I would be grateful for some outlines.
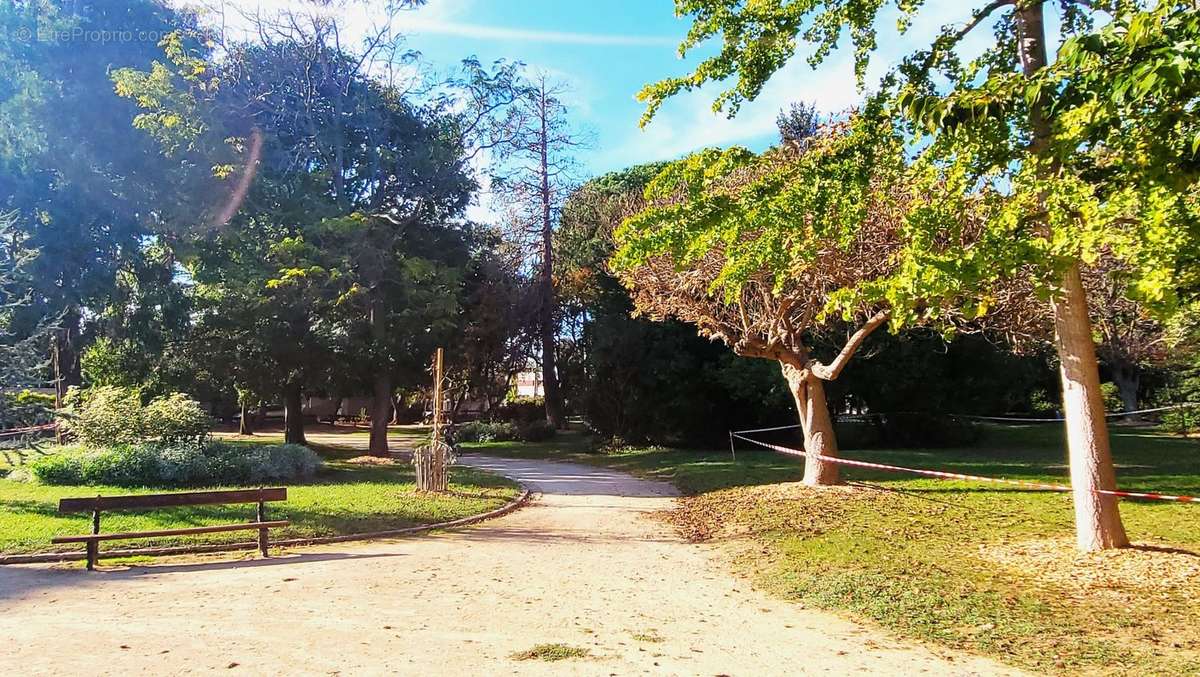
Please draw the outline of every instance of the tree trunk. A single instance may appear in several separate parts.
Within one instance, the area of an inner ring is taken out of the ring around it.
[[[554,315],[555,317],[555,298],[553,284],[552,238],[551,193],[549,181],[549,134],[547,117],[549,113],[544,81],[541,93],[540,177],[541,181],[542,231],[541,310],[540,326],[542,347],[542,374],[547,421],[556,429],[564,427],[563,407],[556,368]]]
[[[61,322],[51,346],[52,351],[51,358],[55,371],[55,390],[56,400],[60,402],[65,396],[69,387],[82,385],[81,366],[79,356],[78,335],[79,331],[80,313],[74,306],[70,306],[63,314]]]
[[[299,384],[288,384],[285,388],[285,397],[284,406],[285,414],[284,439],[285,443],[306,444],[302,406],[302,390]]]
[[[1129,541],[1121,522],[1117,497],[1095,493],[1097,489],[1114,490],[1116,486],[1094,343],[1092,337],[1085,292],[1078,266],[1074,265],[1064,274],[1062,298],[1052,301],[1063,390],[1063,402],[1075,512],[1077,547],[1085,551],[1129,546]]]
[[[555,344],[552,325],[546,324],[542,333],[542,374],[545,406],[548,423],[556,428],[563,428],[564,422],[560,393],[556,373]]]
[[[1138,410],[1138,394],[1140,387],[1140,373],[1136,364],[1122,361],[1112,364],[1112,373],[1113,381],[1117,388],[1124,413],[1132,412]]]
[[[392,392],[390,379],[387,374],[382,372],[375,375],[373,382],[374,391],[369,444],[369,454],[373,456],[387,456],[389,452],[388,439],[388,423],[391,417],[392,401]]]
[[[389,419],[391,414],[392,396],[391,380],[388,371],[389,364],[379,364],[373,378],[373,399],[370,423],[369,454],[373,456],[386,456],[389,452],[387,436]],[[373,348],[378,354],[383,354],[386,340],[386,315],[380,288],[377,283],[371,290],[370,304],[368,315]]]
[[[835,485],[840,482],[838,464],[813,456],[836,458],[838,454],[836,435],[828,407],[822,380],[810,372],[786,363],[781,363],[783,374],[793,395],[804,437],[804,450],[809,456],[805,457],[804,483],[811,486],[824,486]]]
[[[1077,260],[1064,272],[1062,296],[1052,301],[1058,355],[1063,386],[1063,402],[1075,511],[1077,546],[1086,551],[1129,546],[1129,541],[1121,522],[1116,498],[1095,493],[1097,489],[1115,489],[1115,481],[1096,356],[1086,298]],[[1043,3],[1036,2],[1015,9],[1018,50],[1024,76],[1032,78],[1047,65]],[[1048,155],[1053,128],[1043,99],[1029,105],[1029,122],[1032,135],[1029,155],[1050,161],[1039,169],[1044,180],[1053,180],[1054,158]],[[1048,224],[1043,221],[1041,228],[1045,235],[1050,236]]]
[[[400,417],[401,408],[403,405],[403,398],[401,395],[397,395],[392,398],[392,415],[391,422],[393,425],[397,425],[401,424]]]
[[[253,435],[253,427],[250,418],[249,406],[245,398],[240,398],[239,435]]]

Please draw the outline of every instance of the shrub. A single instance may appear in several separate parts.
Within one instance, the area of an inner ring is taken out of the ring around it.
[[[136,390],[111,386],[104,386],[83,391],[72,387],[68,392],[66,402],[67,410],[62,422],[67,431],[86,446],[93,447],[134,443],[145,439],[140,395]]]
[[[546,440],[555,436],[556,430],[544,420],[539,420],[528,423],[519,427],[517,434],[519,439],[526,442],[537,442]]]
[[[138,443],[155,440],[167,445],[190,442],[199,443],[206,438],[214,422],[194,399],[183,393],[172,393],[156,398],[143,407],[138,389],[103,386],[85,390],[71,389],[68,395],[66,413],[63,419],[64,427],[85,446],[96,448]]]
[[[543,441],[552,437],[556,434],[556,430],[543,420],[540,419],[520,424],[506,421],[498,421],[488,422],[480,421],[470,422],[458,427],[456,433],[458,442],[495,442],[519,440],[529,442]]]
[[[1162,423],[1167,430],[1179,435],[1188,436],[1200,429],[1200,407],[1188,406],[1165,412],[1162,416]]]
[[[1114,383],[1108,382],[1103,382],[1101,386],[1105,409],[1109,414],[1124,412],[1124,404],[1120,396],[1119,389]]]
[[[1038,389],[1032,392],[1029,402],[1029,407],[1032,413],[1047,416],[1056,416],[1060,405],[1045,389]]]
[[[589,432],[591,437],[586,448],[587,453],[603,455],[617,454],[638,449],[656,448],[631,443],[627,440],[619,436],[606,437],[595,435],[595,433]]]
[[[71,485],[82,484],[82,476],[78,457],[64,454],[56,454],[37,459],[30,464],[30,469],[34,477],[44,484],[59,485]]]
[[[414,403],[407,403],[397,407],[394,413],[394,419],[397,424],[411,424],[420,422],[424,416],[424,407],[422,403],[418,402]]]
[[[490,442],[509,441],[518,439],[518,431],[517,426],[510,422],[499,421],[495,422],[473,421],[459,426],[456,431],[458,442]]]
[[[869,420],[847,419],[840,419],[835,422],[835,430],[838,446],[843,449],[862,449],[880,446],[880,432],[879,427]],[[800,437],[799,429],[797,429],[796,438]]]
[[[54,395],[27,390],[0,393],[0,427],[5,429],[44,424],[53,421]]]
[[[256,446],[251,453],[232,457],[243,463],[239,470],[245,481],[252,483],[259,483],[307,478],[313,476],[323,464],[320,458],[307,447],[294,444]]]
[[[538,420],[545,420],[545,408],[544,399],[539,397],[522,397],[506,401],[496,408],[493,417],[498,420],[524,424],[531,423]]]
[[[235,445],[217,442],[204,444],[144,445],[126,445],[75,454],[63,453],[40,458],[29,466],[33,477],[44,484],[61,485],[106,485],[126,487],[158,486],[165,487],[178,487],[232,484],[253,484],[309,478],[318,471],[322,463],[319,457],[307,447],[293,444],[254,446]]]
[[[966,446],[978,440],[982,430],[969,420],[938,414],[915,413],[867,414],[861,419],[840,420],[835,425],[840,447],[847,449],[880,447],[889,448],[906,448]]]
[[[237,482],[229,479],[237,473],[226,468],[227,463],[223,462],[227,455],[219,452],[213,453],[216,447],[226,445],[212,444],[206,447],[194,444],[182,444],[184,445],[166,446],[156,449],[158,455],[157,482],[167,486],[192,486],[207,483]]]
[[[966,446],[977,441],[980,435],[980,428],[969,420],[946,415],[918,413],[882,414],[874,419],[880,435],[879,444],[889,447],[943,447]]]
[[[212,419],[195,400],[182,393],[172,393],[154,399],[143,409],[144,422],[143,429],[146,436],[168,444],[204,440],[213,425]]]

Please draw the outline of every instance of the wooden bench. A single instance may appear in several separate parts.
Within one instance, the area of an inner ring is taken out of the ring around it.
[[[92,533],[86,535],[54,537],[51,543],[87,543],[87,569],[92,571],[99,556],[99,541],[107,541],[246,530],[259,530],[258,544],[263,557],[268,556],[268,529],[289,525],[288,520],[266,521],[266,503],[287,500],[287,487],[240,490],[209,491],[61,499],[58,510],[60,514],[92,512]],[[256,520],[246,523],[217,525],[150,531],[100,534],[101,511],[140,509],[186,506],[257,503]]]

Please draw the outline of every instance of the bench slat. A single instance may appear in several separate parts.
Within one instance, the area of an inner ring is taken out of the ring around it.
[[[56,537],[52,538],[52,543],[73,543],[114,540],[120,540],[166,536],[195,534],[282,527],[291,524],[287,519],[278,521],[270,521],[208,526],[153,531],[95,534]]]
[[[274,487],[261,489],[184,492],[157,494],[146,494],[119,496],[100,496],[84,498],[65,498],[60,500],[58,511],[62,513],[90,512],[94,510],[103,510],[149,508],[220,504],[255,503],[262,501],[274,502],[287,500],[287,487]]]

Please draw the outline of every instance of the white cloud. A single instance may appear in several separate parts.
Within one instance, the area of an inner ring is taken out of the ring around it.
[[[725,113],[714,113],[710,105],[722,87],[720,82],[676,97],[664,105],[651,123],[644,129],[637,129],[632,119],[629,134],[609,154],[614,162],[600,162],[604,166],[619,166],[632,163],[676,158],[700,148],[750,143],[776,133],[776,115],[792,102],[812,102],[825,115],[840,113],[860,102],[861,96],[856,88],[852,62],[849,58],[835,58],[814,72],[802,58],[796,58],[774,75],[754,102],[745,102],[735,118],[729,119]]]
[[[585,46],[675,46],[678,40],[674,37],[592,33],[528,29],[485,25],[441,19],[425,14],[419,14],[406,21],[405,29],[410,32],[470,38],[530,42],[567,44]]]
[[[170,0],[176,5],[190,7],[199,11],[202,21],[223,30],[228,37],[239,41],[257,39],[257,17],[270,21],[291,13],[299,17],[336,17],[345,44],[352,46],[377,33],[380,28],[390,23],[395,31],[408,34],[412,16],[418,13],[432,22],[448,21],[470,10],[469,0],[460,0],[454,3],[439,2],[413,9],[389,10],[389,0]]]
[[[780,111],[795,102],[814,103],[820,112],[827,115],[840,113],[862,103],[864,96],[858,89],[854,72],[852,48],[845,42],[814,70],[807,64],[807,53],[798,53],[770,79],[756,99],[743,104],[737,115],[730,120],[725,112],[713,113],[711,106],[716,96],[734,82],[712,83],[692,92],[678,95],[665,103],[646,129],[637,129],[635,120],[630,122],[628,134],[595,164],[604,170],[642,162],[673,159],[702,148],[761,142],[777,133],[775,118]],[[946,23],[960,25],[970,18],[971,7],[960,0],[932,0],[925,5],[916,17],[920,20],[905,35],[899,36],[890,27],[895,25],[895,10],[885,10],[877,24],[880,28],[879,47],[872,57],[865,80],[867,87],[874,86],[885,73],[913,50],[928,45]],[[990,24],[973,31],[959,53],[968,58],[975,56],[988,46],[991,34]]]

